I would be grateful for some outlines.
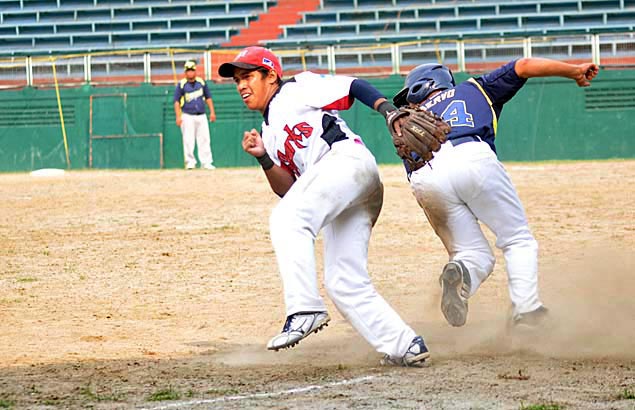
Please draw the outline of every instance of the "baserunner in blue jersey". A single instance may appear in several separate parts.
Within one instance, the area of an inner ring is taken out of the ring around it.
[[[415,171],[407,170],[413,193],[431,225],[448,251],[449,261],[443,269],[439,279],[442,290],[441,309],[450,326],[462,326],[467,322],[468,300],[493,271],[495,258],[490,246],[479,225],[480,220],[496,235],[496,246],[502,250],[506,263],[509,291],[512,304],[512,324],[535,326],[548,312],[539,298],[537,267],[538,245],[529,229],[525,213],[516,191],[502,164],[497,159],[495,143],[497,124],[503,107],[526,82],[528,78],[554,76],[570,78],[581,87],[589,86],[592,79],[598,74],[599,68],[594,63],[573,64],[542,58],[522,58],[510,62],[491,72],[456,85],[452,73],[447,67],[437,64],[424,64],[416,67],[407,76],[404,87],[393,99],[397,106],[418,105],[441,116],[452,128],[447,140],[428,165]]]

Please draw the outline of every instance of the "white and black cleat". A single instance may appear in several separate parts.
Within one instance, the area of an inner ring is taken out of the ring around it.
[[[269,340],[267,345],[267,349],[277,351],[281,349],[290,348],[295,346],[303,339],[313,333],[316,333],[328,325],[330,318],[327,312],[298,312],[287,317],[285,324],[281,333]]]
[[[421,367],[425,364],[426,360],[430,358],[430,353],[422,337],[417,335],[412,341],[406,353],[401,357],[392,357],[386,354],[380,362],[381,365],[386,366],[420,367]]]

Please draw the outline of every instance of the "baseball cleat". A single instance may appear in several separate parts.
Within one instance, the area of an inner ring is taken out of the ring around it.
[[[512,325],[517,328],[535,328],[541,325],[544,321],[548,315],[549,311],[546,307],[540,305],[540,307],[532,311],[515,315],[512,318]]]
[[[421,367],[430,356],[429,352],[422,337],[417,335],[412,341],[406,353],[401,357],[392,357],[386,354],[380,362],[381,365],[388,366],[420,367]]]
[[[298,312],[287,317],[285,324],[281,333],[270,340],[267,345],[267,349],[278,351],[279,349],[290,348],[298,344],[303,339],[312,333],[317,332],[329,324],[330,318],[327,312]]]
[[[444,268],[439,280],[442,290],[441,310],[449,324],[456,327],[462,326],[466,323],[468,311],[468,299],[470,295],[471,285],[471,279],[468,270],[462,262],[458,261],[450,261]]]

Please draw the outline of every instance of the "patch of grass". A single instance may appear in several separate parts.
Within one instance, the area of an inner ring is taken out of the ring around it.
[[[91,401],[104,402],[117,402],[124,401],[125,395],[122,393],[111,392],[110,394],[102,394],[94,392],[90,385],[81,388],[79,392],[82,395],[87,399]]]
[[[31,277],[30,277],[22,277],[16,279],[16,282],[21,283],[30,283],[35,282],[39,279]]]
[[[15,404],[14,401],[7,399],[4,398],[0,398],[0,409],[11,409],[14,405]]]
[[[635,391],[625,388],[624,391],[619,394],[618,397],[619,400],[635,400]]]
[[[210,233],[219,232],[229,232],[238,231],[239,227],[235,225],[229,224],[224,224],[226,225],[217,226],[212,228],[212,232]]]
[[[59,405],[59,399],[55,398],[50,398],[52,399],[46,399],[41,403],[47,406],[55,406]]]
[[[521,403],[520,410],[560,410],[564,409],[564,407],[560,405],[555,403],[543,404],[537,404],[527,405],[527,406]]]
[[[6,299],[0,298],[0,305],[9,305],[18,304],[24,301],[24,299],[17,298],[13,299]]]
[[[235,395],[241,394],[239,390],[234,388],[216,388],[218,389],[213,389],[206,391],[206,394],[218,396]]]
[[[150,395],[147,400],[150,401],[160,401],[177,400],[181,398],[181,394],[178,391],[171,387],[166,388],[168,389],[162,389],[155,392]]]

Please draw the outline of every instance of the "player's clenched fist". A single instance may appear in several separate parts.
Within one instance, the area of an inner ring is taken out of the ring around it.
[[[243,150],[251,155],[255,157],[260,157],[265,154],[265,150],[263,141],[258,131],[254,129],[244,132],[242,144]]]
[[[577,65],[577,72],[573,78],[580,87],[584,87],[589,86],[591,82],[597,75],[599,71],[599,67],[595,64],[591,63],[586,63]]]

